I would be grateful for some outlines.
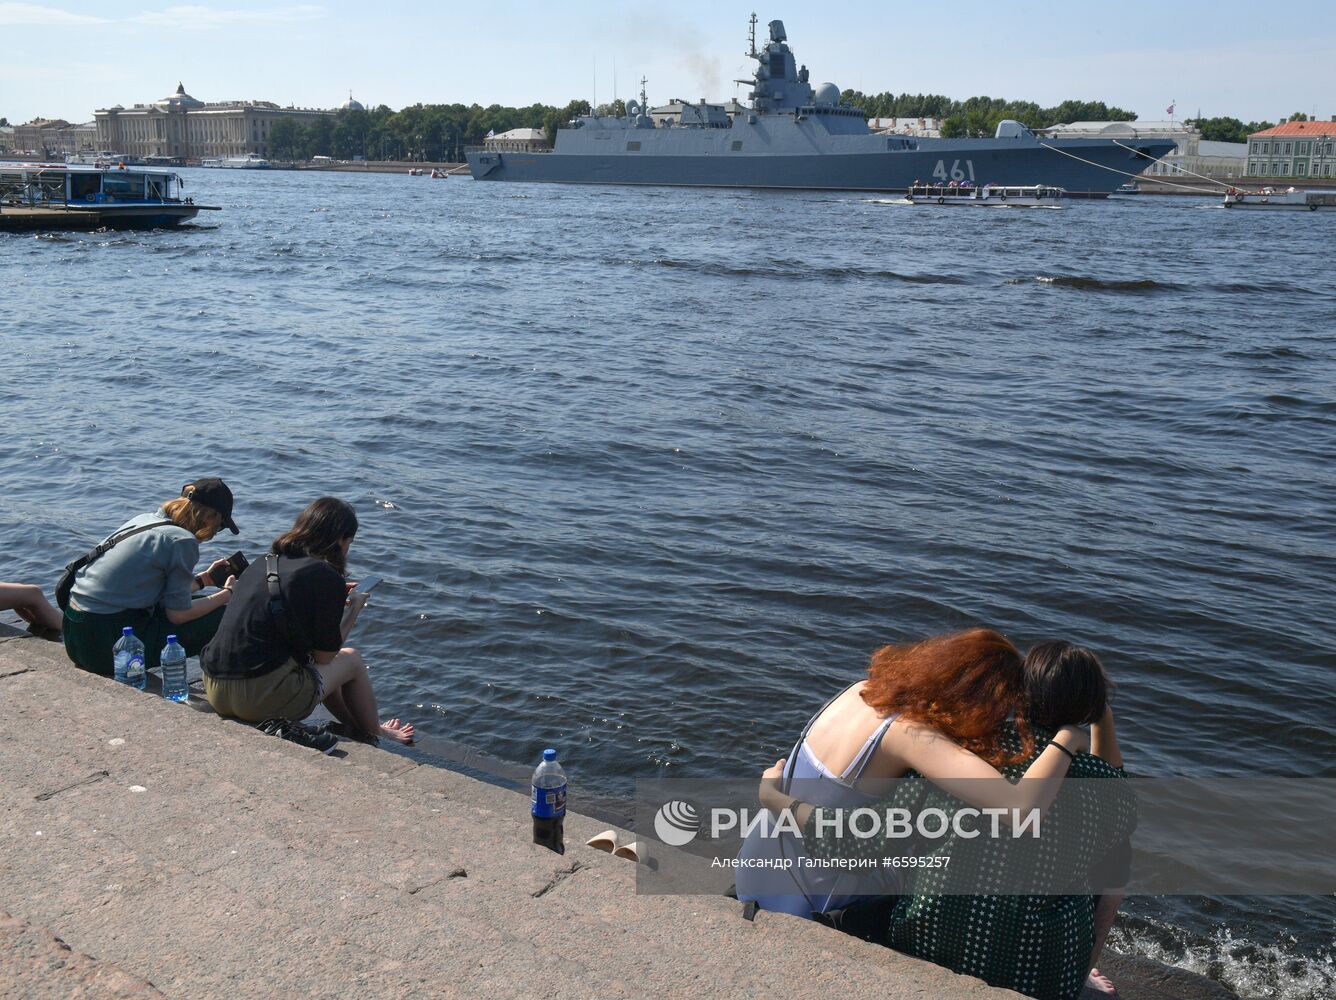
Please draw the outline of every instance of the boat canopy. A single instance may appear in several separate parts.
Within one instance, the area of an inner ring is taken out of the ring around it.
[[[125,203],[158,204],[179,201],[183,180],[172,171],[123,167],[101,168],[59,164],[8,164],[0,166],[0,204],[33,206],[77,203],[90,204]]]

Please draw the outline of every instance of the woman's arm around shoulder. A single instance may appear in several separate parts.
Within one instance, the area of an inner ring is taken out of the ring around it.
[[[1021,779],[1014,785],[988,762],[960,746],[936,730],[907,720],[896,720],[883,739],[883,749],[907,770],[915,770],[939,787],[972,806],[1028,812],[1033,809],[1046,810],[1052,805],[1076,753],[1087,750],[1087,735],[1075,725],[1061,728],[1040,755],[1032,762]]]

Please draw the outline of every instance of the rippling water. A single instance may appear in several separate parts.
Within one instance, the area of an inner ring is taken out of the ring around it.
[[[1076,637],[1100,651],[1116,679],[1129,768],[1154,774],[1335,774],[1336,318],[1329,260],[1336,220],[1320,213],[1227,213],[1203,201],[1148,197],[1035,211],[931,209],[853,195],[505,185],[379,175],[186,171],[195,200],[226,207],[181,232],[0,237],[0,414],[8,431],[0,509],[6,556],[0,578],[53,582],[59,567],[107,531],[203,474],[223,474],[237,493],[242,548],[256,555],[309,498],[332,492],[356,503],[363,524],[351,561],[387,578],[355,639],[371,660],[385,713],[414,718],[421,731],[521,763],[556,744],[580,788],[625,796],[636,777],[752,774],[788,748],[803,720],[883,643],[985,622],[1025,644],[1044,636]],[[1334,908],[1329,900],[1139,904],[1128,932],[1139,946],[1253,990],[1315,997],[1330,987]],[[204,549],[212,559],[234,548],[230,535]]]

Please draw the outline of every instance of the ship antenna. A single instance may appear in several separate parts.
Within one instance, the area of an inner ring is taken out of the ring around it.
[[[749,49],[748,56],[752,58],[756,57],[755,35],[758,18],[756,13],[753,11],[750,17],[749,38]]]
[[[641,87],[640,92],[640,100],[642,109],[647,109],[647,101],[646,90],[647,78],[642,76],[640,83]]]

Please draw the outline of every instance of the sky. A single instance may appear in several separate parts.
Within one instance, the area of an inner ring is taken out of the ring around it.
[[[1299,111],[1326,119],[1336,117],[1336,3],[1294,0],[1278,15],[1252,2],[1041,2],[918,4],[853,0],[813,8],[810,2],[761,8],[749,2],[681,0],[665,7],[610,3],[431,0],[366,2],[262,3],[239,0],[191,4],[144,0],[0,2],[0,115],[17,125],[38,116],[88,122],[97,108],[157,101],[182,84],[203,102],[248,98],[304,107],[337,107],[351,93],[366,106],[441,103],[524,105],[633,96],[646,76],[649,100],[747,97],[733,79],[750,76],[754,63],[745,57],[748,17],[756,9],[762,39],[768,19],[784,19],[796,58],[811,68],[812,80],[870,92],[940,93],[960,99],[977,95],[1032,100],[1047,107],[1067,98],[1098,100],[1136,112],[1141,120],[1163,120],[1172,102],[1176,117],[1221,116],[1274,121]]]

